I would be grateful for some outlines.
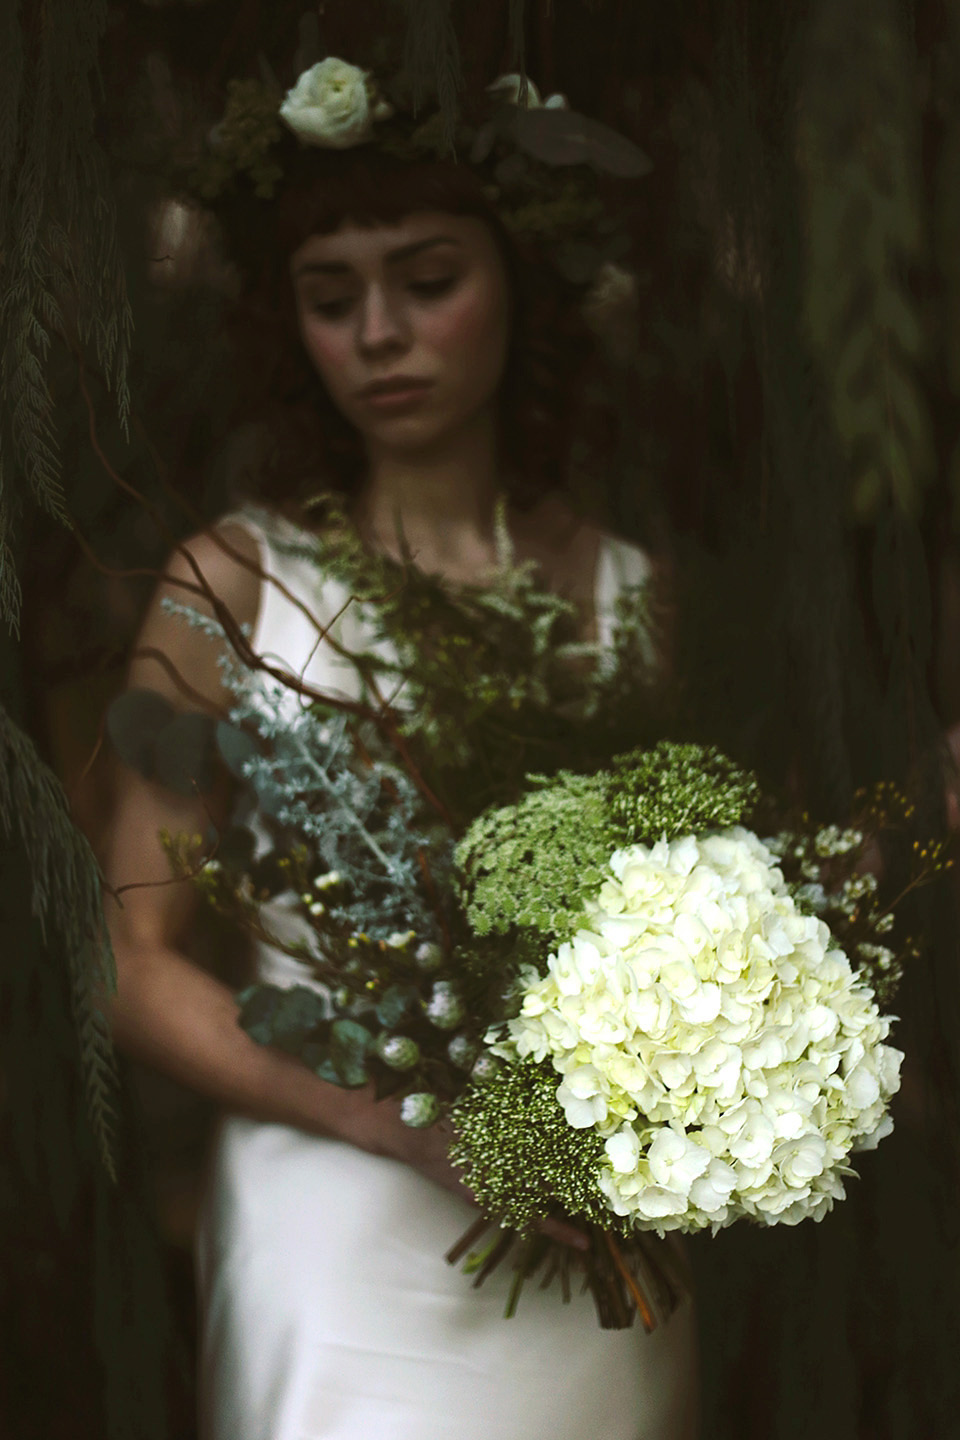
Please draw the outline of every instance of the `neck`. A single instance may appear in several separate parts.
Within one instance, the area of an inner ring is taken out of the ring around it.
[[[493,560],[494,511],[500,484],[496,418],[492,413],[483,412],[437,444],[415,451],[390,449],[372,443],[368,448],[369,472],[358,506],[361,527],[374,547],[399,557],[404,541],[422,568],[455,575]]]

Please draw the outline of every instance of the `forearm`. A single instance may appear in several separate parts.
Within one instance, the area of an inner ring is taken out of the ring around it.
[[[317,1133],[340,1134],[344,1092],[320,1079],[293,1057],[255,1042],[238,1025],[238,1007],[231,990],[173,949],[154,944],[140,946],[117,937],[118,991],[111,1010],[113,1032],[119,1048],[228,1109],[260,1119],[293,1125]]]
[[[448,1158],[449,1129],[444,1125],[418,1130],[403,1125],[394,1101],[373,1099],[372,1087],[349,1091],[319,1079],[297,1059],[254,1041],[238,1026],[238,1005],[229,989],[174,950],[155,946],[141,950],[115,942],[120,980],[111,1012],[114,1037],[121,1048],[234,1112],[336,1138],[410,1165],[436,1184],[466,1200],[473,1200]],[[541,1226],[547,1235],[580,1249],[587,1241],[574,1227],[552,1219]]]

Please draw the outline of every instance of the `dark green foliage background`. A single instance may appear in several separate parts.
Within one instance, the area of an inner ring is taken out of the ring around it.
[[[116,1084],[99,1008],[111,961],[96,933],[95,867],[45,763],[73,787],[93,746],[157,566],[178,533],[220,512],[230,503],[228,415],[216,276],[198,269],[174,285],[144,243],[158,163],[179,131],[215,120],[227,78],[271,65],[284,84],[321,49],[370,64],[392,45],[447,106],[525,58],[537,83],[634,138],[655,160],[632,215],[641,285],[637,338],[619,381],[628,424],[604,502],[612,525],[671,554],[679,616],[672,735],[714,744],[838,819],[856,785],[885,775],[917,786],[922,834],[942,820],[938,730],[960,718],[960,679],[936,662],[958,643],[944,599],[957,561],[953,526],[960,446],[960,9],[945,0],[702,0],[671,6],[626,0],[326,0],[321,27],[300,24],[305,0],[0,2],[0,700],[0,924],[0,1011],[3,1021],[0,1184],[2,1370],[0,1429],[18,1436],[170,1439],[190,1435],[190,1303],[185,1256],[152,1221],[151,1124],[138,1116],[128,1075]],[[910,1058],[894,1136],[865,1161],[852,1197],[820,1226],[760,1234],[741,1227],[691,1247],[701,1295],[705,1440],[902,1440],[960,1435],[958,1352],[958,962],[954,897],[946,891],[916,910],[929,949],[903,989],[900,1041]],[[100,797],[79,786],[78,811],[95,832]],[[90,404],[109,474],[90,441]],[[181,1128],[203,1130],[195,1110],[182,1110]]]

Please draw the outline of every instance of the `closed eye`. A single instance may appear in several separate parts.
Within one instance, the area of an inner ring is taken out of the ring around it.
[[[426,300],[437,299],[449,293],[459,282],[460,277],[456,273],[441,276],[427,277],[406,282],[408,291],[418,298]],[[310,304],[311,312],[329,321],[344,319],[349,315],[358,298],[354,295],[345,295],[325,300],[313,300]]]
[[[426,298],[433,298],[442,296],[452,290],[460,278],[456,275],[447,275],[410,281],[409,288],[414,294]]]
[[[310,307],[312,312],[330,320],[345,318],[354,302],[352,297],[343,297],[328,301],[314,301]]]

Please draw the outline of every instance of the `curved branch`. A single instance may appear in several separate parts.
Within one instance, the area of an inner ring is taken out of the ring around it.
[[[147,511],[172,550],[184,559],[196,581],[173,581],[181,588],[205,599],[233,651],[248,670],[267,674],[288,689],[313,703],[343,711],[373,724],[397,753],[422,797],[445,823],[452,824],[452,818],[447,808],[426,781],[401,733],[397,715],[379,691],[372,676],[366,677],[377,707],[331,695],[308,684],[285,668],[270,663],[255,651],[233,614],[212,588],[189,548],[175,538],[159,509],[117,472],[99,442],[95,409],[86,379],[83,357],[77,354],[78,383],[87,408],[89,440],[96,456],[113,482]],[[273,583],[306,615],[336,652],[353,664],[357,664],[359,658],[335,641],[329,632],[287,588],[245,557],[236,557],[263,580]],[[236,554],[222,536],[210,533],[228,554]],[[92,556],[89,545],[82,541],[86,553]]]

